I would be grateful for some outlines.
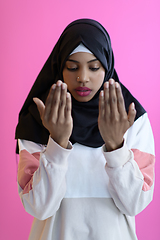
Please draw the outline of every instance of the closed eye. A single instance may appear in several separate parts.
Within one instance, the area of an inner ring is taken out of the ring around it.
[[[73,67],[71,68],[67,67],[67,70],[71,71],[75,72],[74,71],[78,70],[78,67],[74,67],[73,69]]]
[[[101,68],[99,67],[90,67],[89,69],[92,71],[97,71]]]

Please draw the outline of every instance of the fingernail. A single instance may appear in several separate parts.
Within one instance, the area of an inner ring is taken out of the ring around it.
[[[103,97],[104,96],[104,92],[103,89],[100,93],[100,96]]]
[[[118,88],[119,88],[119,86],[118,82],[115,82],[115,87]]]
[[[106,83],[105,81],[104,88],[107,88],[105,89],[109,88],[109,82],[107,81]]]
[[[70,93],[68,91],[66,94],[66,98],[70,98]]]
[[[114,80],[112,79],[110,79],[109,82],[112,86],[114,84]]]
[[[56,87],[56,84],[53,84],[52,87],[53,91]]]
[[[59,79],[57,82],[57,86],[60,87],[62,83]]]
[[[33,100],[36,104],[36,97],[34,97]]]
[[[131,106],[133,110],[134,108],[135,110],[135,105],[133,101]]]
[[[66,88],[66,84],[64,83],[62,83],[62,86],[61,86],[63,90]]]

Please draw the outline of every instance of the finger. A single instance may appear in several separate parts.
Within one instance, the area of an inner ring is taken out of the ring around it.
[[[72,104],[71,100],[71,96],[69,92],[67,92],[66,95],[66,100],[65,113],[65,117],[67,122],[70,121],[71,115]]]
[[[53,97],[56,86],[56,84],[53,84],[51,88],[50,89],[48,96],[45,103],[45,109],[44,116],[45,120],[48,120],[51,110],[52,102]]]
[[[63,118],[64,120],[65,114],[66,99],[67,88],[67,85],[64,83],[63,82],[61,86],[60,99],[58,113],[58,119],[62,120]]]
[[[33,100],[37,106],[38,110],[40,114],[41,120],[42,118],[42,117],[44,113],[45,109],[45,105],[44,104],[41,100],[37,98],[33,98]]]
[[[102,118],[104,117],[104,106],[105,108],[104,99],[104,91],[102,90],[99,95],[99,117]]]
[[[57,122],[58,114],[58,113],[60,102],[61,89],[62,81],[59,80],[56,85],[55,90],[54,90],[52,99],[51,103],[51,107],[49,117],[49,121],[53,121],[55,123]]]
[[[104,116],[106,119],[110,117],[110,106],[109,91],[109,82],[105,82],[104,87]]]
[[[115,87],[115,81],[112,79],[110,79],[109,82],[109,96],[110,108],[110,112],[111,116],[115,118],[115,116],[116,118],[118,114],[117,101],[117,97]]]
[[[127,114],[126,112],[124,100],[120,85],[119,84],[117,81],[115,84],[116,93],[117,97],[117,105],[118,111],[121,117],[122,116],[123,116]]]
[[[128,118],[128,120],[131,127],[133,125],[136,114],[135,104],[133,103],[131,103],[129,107]]]

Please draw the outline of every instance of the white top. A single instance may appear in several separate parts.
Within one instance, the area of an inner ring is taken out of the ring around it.
[[[126,133],[124,137],[125,141],[123,147],[117,150],[111,152],[107,152],[104,146],[97,148],[86,147],[77,143],[72,146],[71,142],[68,149],[64,149],[57,144],[50,138],[46,147],[26,140],[19,140],[20,158],[18,173],[19,193],[23,204],[26,211],[34,217],[32,228],[30,235],[29,240],[126,240],[136,240],[135,225],[135,221],[134,216],[143,210],[149,204],[152,199],[153,192],[154,166],[154,143],[151,129],[147,114],[143,114]]]

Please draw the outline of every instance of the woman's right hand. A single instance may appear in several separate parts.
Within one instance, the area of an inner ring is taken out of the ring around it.
[[[53,84],[51,88],[45,104],[39,99],[37,98],[33,98],[33,99],[37,106],[43,124],[45,128],[49,131],[51,136],[53,140],[63,148],[67,148],[69,139],[71,135],[73,127],[73,120],[71,114],[71,97],[70,93],[67,92],[67,85],[61,81],[60,80],[55,84]]]

